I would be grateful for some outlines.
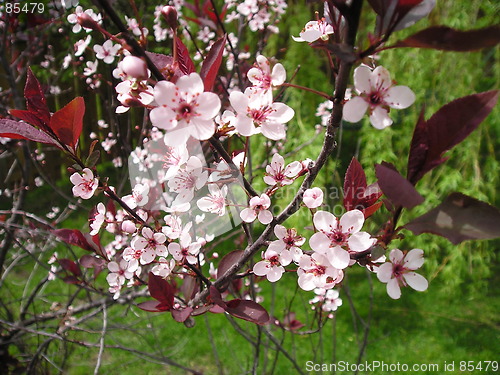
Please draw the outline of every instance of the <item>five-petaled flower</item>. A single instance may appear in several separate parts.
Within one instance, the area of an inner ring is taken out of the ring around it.
[[[343,119],[349,122],[356,122],[360,121],[368,109],[371,124],[378,129],[383,129],[393,124],[393,122],[388,114],[389,108],[402,109],[406,108],[413,104],[415,100],[415,95],[411,89],[406,86],[393,86],[389,72],[384,67],[380,66],[376,68],[372,71],[368,66],[362,65],[355,69],[354,74],[354,83],[355,89],[359,96],[356,96],[346,102],[343,109]]]
[[[262,224],[267,225],[272,221],[273,217],[272,213],[268,209],[271,203],[269,196],[267,194],[263,194],[260,196],[255,196],[250,199],[249,203],[249,207],[244,209],[240,212],[240,216],[243,221],[248,223],[253,222],[257,218]]]
[[[285,163],[283,157],[277,153],[275,153],[270,164],[266,168],[266,176],[264,176],[264,182],[269,185],[273,186],[276,185],[281,186],[288,185],[293,183],[294,179],[302,170],[302,166],[299,161],[295,161],[289,164],[285,168]]]
[[[247,74],[248,80],[253,84],[253,90],[264,90],[266,91],[274,87],[278,87],[284,83],[286,78],[286,72],[282,64],[278,63],[273,66],[272,71],[270,67],[270,63],[266,57],[262,55],[258,55],[256,59],[256,66],[252,67]]]
[[[180,77],[175,84],[168,81],[159,81],[154,88],[154,98],[159,106],[153,109],[150,114],[150,119],[154,126],[168,131],[165,137],[165,144],[168,146],[175,146],[181,144],[185,144],[190,136],[198,140],[207,140],[214,134],[216,129],[214,118],[219,112],[221,105],[220,99],[216,94],[209,92],[204,92],[204,84],[200,76],[196,72]],[[175,130],[175,134],[171,133]]]
[[[387,292],[390,297],[394,299],[399,299],[401,295],[400,287],[409,285],[412,288],[418,291],[425,291],[428,287],[428,281],[422,276],[414,272],[414,271],[422,266],[424,261],[422,249],[413,249],[405,254],[400,249],[393,249],[390,253],[389,257],[390,261],[383,264],[377,269],[377,276],[380,282],[387,283]]]
[[[306,42],[311,43],[319,39],[323,41],[327,41],[329,39],[329,35],[333,34],[334,30],[332,26],[328,24],[325,18],[322,18],[315,21],[311,21],[307,22],[303,30],[300,32],[299,37],[292,36],[293,39],[298,42]]]
[[[152,262],[156,256],[166,256],[168,253],[167,248],[164,244],[166,240],[165,234],[156,232],[156,234],[150,227],[144,227],[141,232],[142,236],[135,236],[131,242],[131,247],[135,250],[141,251],[140,258],[141,264],[147,264]]]
[[[275,282],[279,280],[285,271],[284,267],[291,263],[292,259],[292,255],[289,250],[284,250],[279,253],[268,248],[263,254],[263,259],[255,264],[253,268],[253,273],[258,276],[265,276],[271,282]]]
[[[94,178],[93,172],[88,168],[84,168],[81,173],[75,172],[70,177],[70,181],[75,185],[72,189],[73,195],[76,197],[80,197],[83,199],[90,199],[93,195],[98,186],[98,182],[97,178]]]
[[[305,242],[305,238],[297,233],[296,229],[292,228],[288,229],[281,225],[276,225],[274,228],[274,233],[278,239],[274,241],[270,242],[268,249],[279,253],[286,251],[290,252],[294,261],[298,263],[300,258],[303,254],[300,248]]]
[[[313,218],[313,223],[318,232],[314,234],[310,239],[310,245],[312,249],[321,254],[325,255],[333,266],[339,269],[343,269],[349,266],[351,261],[349,251],[357,252],[367,250],[374,244],[376,240],[370,237],[370,234],[366,232],[360,232],[364,222],[364,214],[358,210],[352,210],[347,212],[339,219],[329,212],[323,211],[316,212]]]

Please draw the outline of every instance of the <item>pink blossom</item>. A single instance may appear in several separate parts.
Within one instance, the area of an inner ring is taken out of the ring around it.
[[[276,225],[274,228],[274,233],[278,239],[270,243],[268,249],[273,251],[279,254],[286,250],[291,254],[295,262],[299,262],[300,258],[302,255],[302,251],[300,248],[305,242],[305,238],[297,234],[297,231],[293,228],[288,229],[281,225]]]
[[[227,186],[225,185],[220,188],[215,184],[209,184],[208,189],[210,194],[207,196],[202,198],[197,201],[197,205],[199,209],[205,212],[209,212],[221,216],[225,216],[226,197],[228,190]]]
[[[424,261],[423,256],[423,250],[419,249],[413,249],[405,254],[400,249],[393,249],[390,253],[389,257],[390,261],[383,264],[378,268],[377,276],[380,281],[387,284],[387,292],[390,297],[394,299],[399,299],[401,295],[401,291],[400,288],[408,285],[415,290],[420,291],[425,291],[428,287],[428,281],[422,276],[414,272],[413,271],[421,267]]]
[[[122,199],[129,207],[129,208],[133,209],[137,207],[142,207],[148,203],[149,197],[149,189],[150,191],[149,185],[145,184],[136,184],[132,190],[132,194],[123,197]]]
[[[102,46],[98,45],[94,45],[93,49],[96,54],[96,58],[104,61],[104,63],[109,64],[113,63],[114,60],[117,55],[119,50],[121,49],[121,45],[115,44],[110,40],[106,40]]]
[[[345,103],[343,111],[343,119],[349,122],[356,122],[360,121],[368,109],[371,124],[378,129],[382,129],[392,125],[393,122],[388,115],[389,108],[400,109],[406,108],[413,104],[415,100],[415,95],[409,87],[405,86],[394,86],[389,73],[384,67],[380,66],[376,68],[372,71],[369,67],[363,65],[355,69],[354,74],[354,83],[355,89],[359,96],[354,97]]]
[[[108,262],[108,269],[110,272],[106,278],[110,286],[122,286],[126,280],[132,279],[137,268],[133,269],[130,268],[128,263],[126,260],[122,259],[119,263],[114,261]]]
[[[324,195],[322,190],[318,187],[313,187],[315,188],[308,189],[304,192],[303,199],[303,201],[306,206],[307,207],[311,209],[316,208],[322,205],[323,201],[323,197]]]
[[[99,203],[97,206],[96,211],[94,216],[91,220],[90,227],[91,228],[90,235],[94,236],[98,233],[102,225],[103,225],[106,220],[106,208],[103,203]]]
[[[317,288],[313,290],[315,291],[316,296],[308,302],[311,304],[315,304],[319,303],[321,305],[321,309],[326,312],[331,312],[336,311],[338,307],[342,305],[342,300],[339,296],[339,292],[334,289],[329,289]]]
[[[216,94],[209,92],[204,92],[204,85],[200,76],[196,72],[180,77],[175,84],[168,81],[162,81],[157,83],[154,89],[154,95],[156,102],[159,106],[153,109],[150,114],[151,121],[153,125],[171,132],[175,129],[175,135],[167,133],[165,139],[166,145],[171,146],[186,143],[190,135],[197,140],[206,140],[214,134],[216,129],[214,118],[219,112],[221,105],[220,99]]]
[[[343,271],[336,268],[330,263],[326,257],[318,253],[314,253],[310,256],[305,254],[299,259],[299,268],[297,269],[298,281],[299,286],[304,290],[309,291],[318,288],[330,289],[337,284],[343,279]]]
[[[333,266],[339,269],[345,269],[350,263],[350,257],[349,252],[343,248],[356,252],[367,250],[375,243],[375,239],[371,238],[368,232],[360,232],[364,222],[364,216],[362,212],[358,210],[352,210],[345,213],[339,220],[331,213],[324,211],[320,211],[316,212],[313,218],[313,222],[318,232],[311,236],[310,241],[311,248],[319,253],[324,254]]]
[[[176,175],[168,180],[168,186],[171,192],[179,193],[178,194],[173,204],[174,206],[180,203],[185,203],[189,202],[193,199],[195,190],[201,189],[206,183],[208,179],[208,172],[203,170],[203,165],[200,159],[196,156],[192,156],[188,160],[185,166],[177,171]]]
[[[82,29],[81,21],[87,17],[89,17],[98,24],[102,24],[102,18],[100,14],[95,14],[92,9],[88,9],[84,11],[81,6],[76,6],[75,13],[68,15],[67,19],[70,24],[74,24],[73,29],[72,28],[73,33],[79,33]],[[86,32],[89,32],[93,29],[83,26]]]
[[[253,92],[247,88],[244,93],[237,91],[230,92],[230,103],[237,113],[236,119],[233,124],[240,135],[249,136],[260,133],[272,140],[284,139],[286,136],[286,129],[284,124],[290,121],[294,115],[294,110],[285,104],[273,102],[267,94],[259,92]]]
[[[134,56],[130,55],[125,57],[120,63],[120,68],[124,74],[128,75],[127,76],[137,80],[144,80],[148,79],[149,75],[149,71],[145,62],[141,58]]]
[[[253,270],[254,274],[258,276],[265,276],[271,282],[275,282],[279,280],[285,271],[284,267],[290,264],[292,260],[292,254],[287,250],[283,250],[282,252],[278,253],[272,250],[268,249],[263,253],[263,260],[258,262],[254,265]]]
[[[147,227],[144,227],[141,232],[142,236],[136,236],[131,242],[131,247],[135,250],[142,250],[140,257],[141,264],[147,264],[152,262],[156,256],[163,256],[167,255],[167,248],[164,244],[166,240],[165,234],[156,232],[156,233],[151,229]]]
[[[94,178],[93,172],[88,168],[84,168],[81,174],[76,172],[70,176],[70,181],[75,185],[72,189],[73,195],[76,197],[80,197],[83,199],[90,199],[93,195],[98,186],[98,182],[97,178]]]
[[[267,225],[272,221],[273,217],[272,213],[268,209],[271,203],[270,198],[265,193],[260,196],[255,196],[250,199],[249,204],[249,208],[245,208],[240,212],[240,216],[242,220],[248,223],[253,222],[257,218],[263,224]]]
[[[186,260],[190,264],[196,264],[198,261],[198,256],[200,253],[201,244],[197,242],[192,242],[191,236],[187,232],[182,232],[179,238],[179,243],[173,242],[168,245],[168,251],[172,256],[175,260],[179,261]]]
[[[253,67],[248,71],[247,76],[249,80],[252,84],[254,88],[262,90],[268,90],[274,87],[278,87],[284,83],[286,78],[286,73],[285,69],[282,64],[278,63],[274,65],[272,71],[269,62],[267,58],[262,55],[258,55],[256,59],[256,66]]]
[[[175,260],[173,259],[168,260],[164,257],[160,257],[154,267],[152,267],[151,272],[156,275],[165,278],[169,276],[175,266]]]
[[[275,153],[270,164],[266,168],[267,175],[264,177],[264,181],[266,184],[274,186],[274,185],[283,186],[288,185],[293,183],[294,179],[299,173],[302,169],[302,165],[299,161],[295,161],[289,164],[285,168],[285,163],[283,157],[277,153]]]
[[[298,37],[291,36],[296,42],[306,42],[311,43],[319,39],[323,41],[327,41],[329,39],[329,35],[333,34],[334,30],[332,26],[328,24],[325,18],[323,18],[316,21],[311,21],[307,22],[305,26],[300,33]]]

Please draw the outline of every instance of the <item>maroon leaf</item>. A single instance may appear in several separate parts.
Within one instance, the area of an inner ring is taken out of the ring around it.
[[[150,272],[149,274],[148,287],[149,292],[152,297],[160,302],[160,303],[157,307],[163,311],[169,310],[173,307],[174,299],[174,289],[165,279]]]
[[[226,304],[222,299],[221,293],[212,285],[209,289],[210,297],[211,301],[218,306],[219,306],[225,310],[227,306],[226,305]]]
[[[64,107],[52,115],[50,122],[50,127],[63,143],[75,149],[79,137],[82,131],[83,123],[83,119],[85,111],[85,104],[82,97],[77,97]]]
[[[423,233],[432,233],[446,238],[455,245],[467,240],[491,239],[500,237],[500,210],[486,203],[460,193],[452,193],[439,205],[427,213],[409,222],[405,227],[410,230],[416,235]]]
[[[57,261],[63,269],[64,270],[71,273],[75,276],[77,277],[81,276],[81,271],[79,266],[73,261],[69,259],[64,258],[62,259],[57,259]]]
[[[225,35],[216,41],[211,47],[202,65],[200,72],[200,76],[204,83],[204,87],[205,91],[211,91],[213,87],[222,61],[222,57],[224,50],[227,37]]]
[[[269,315],[265,309],[259,304],[250,300],[234,299],[227,302],[226,312],[238,318],[246,320],[260,325],[264,325],[268,323],[270,319]]]
[[[179,310],[172,309],[171,312],[172,316],[176,321],[181,323],[187,320],[190,316],[193,311],[193,308],[189,307],[186,307],[186,308]]]
[[[28,68],[27,75],[27,80],[25,85],[24,94],[26,100],[27,110],[37,117],[43,125],[47,126],[49,124],[51,115],[46,103],[46,100],[40,84],[39,82],[31,70],[31,68]]]
[[[434,1],[430,0],[368,0],[371,6],[377,14],[377,29],[379,34],[390,33],[394,31],[402,29],[409,26],[427,15],[431,11],[434,6]]]
[[[388,164],[377,164],[375,167],[378,183],[382,191],[393,204],[393,205],[397,207],[401,206],[410,209],[422,203],[424,199],[416,190],[414,186],[406,179],[398,173],[398,171],[393,168],[393,166]]]
[[[479,49],[493,47],[500,43],[500,27],[496,25],[480,29],[465,31],[456,30],[446,26],[435,26],[427,28],[401,41],[396,42],[392,47],[407,47],[433,49],[448,51],[454,51],[461,52],[478,50]]]
[[[197,283],[197,278],[190,276],[185,276],[183,280],[183,282],[180,288],[181,293],[184,295],[184,299],[186,302],[192,299],[194,296],[199,290],[198,281]]]
[[[76,229],[57,229],[51,231],[53,234],[66,243],[70,245],[74,245],[88,251],[95,252],[95,246],[92,246],[82,232]]]
[[[67,283],[68,284],[79,284],[80,282],[80,281],[77,277],[69,275],[62,278],[63,282]]]
[[[84,267],[85,268],[94,269],[94,280],[105,267],[106,269],[106,260],[102,258],[87,254],[84,254],[79,260],[80,265]]]
[[[28,123],[36,126],[40,128],[44,131],[49,131],[48,126],[41,121],[36,114],[26,110],[21,110],[11,109],[10,111],[9,109],[9,114],[22,120]]]
[[[232,266],[239,261],[243,254],[243,250],[237,250],[229,253],[224,256],[221,260],[218,266],[217,271],[217,278],[219,278],[224,275],[227,270]]]
[[[444,162],[443,154],[462,141],[477,128],[493,109],[498,99],[498,91],[495,90],[471,95],[457,99],[447,104],[441,108],[426,122],[421,115],[415,128],[411,144],[408,163],[408,180],[414,184],[423,177],[423,175]]]
[[[48,135],[42,131],[26,123],[12,120],[8,119],[0,119],[0,136],[15,139],[25,139],[43,143],[52,144],[58,146],[56,141]]]
[[[145,311],[152,312],[158,312],[169,311],[167,310],[163,310],[158,308],[158,306],[161,304],[156,300],[149,300],[144,302],[137,304],[139,305],[136,306]]]
[[[344,183],[344,198],[343,202],[344,208],[348,211],[355,209],[361,210],[364,214],[366,218],[373,214],[381,205],[380,203],[375,204],[382,194],[377,184],[367,185],[365,173],[361,165],[356,158],[353,158],[346,172]]]
[[[179,38],[176,35],[174,38],[174,43],[176,44],[177,52],[177,61],[179,68],[183,74],[187,75],[195,71],[195,66],[190,56],[187,48]]]

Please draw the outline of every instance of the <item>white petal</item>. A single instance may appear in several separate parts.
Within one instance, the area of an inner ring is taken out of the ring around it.
[[[389,126],[393,123],[392,119],[388,116],[388,114],[387,110],[379,106],[372,111],[372,112],[370,116],[370,121],[373,126],[378,129],[383,129]]]
[[[391,279],[387,284],[387,285],[386,289],[389,296],[390,297],[394,299],[399,299],[401,295],[401,291],[397,279]]]
[[[275,234],[277,238],[281,239],[287,236],[287,229],[282,225],[276,225],[274,228],[274,234]]]
[[[313,290],[316,286],[314,280],[315,282],[315,277],[313,274],[309,273],[305,273],[301,275],[300,275],[298,279],[298,283],[301,289],[306,290],[304,291],[309,291]]]
[[[283,84],[285,82],[286,78],[286,71],[282,64],[278,63],[276,64],[275,64],[272,70],[271,77],[272,78],[271,83],[274,86],[279,86]]]
[[[364,116],[369,105],[367,101],[360,97],[356,96],[345,103],[343,110],[343,120],[353,123],[359,122]]]
[[[316,212],[313,218],[313,222],[316,229],[324,231],[329,232],[333,229],[336,229],[338,224],[338,220],[332,213],[325,211],[319,211],[317,212]]]
[[[392,83],[389,71],[382,66],[378,66],[371,74],[370,81],[371,79],[371,84],[372,88],[377,90],[378,91],[382,91],[388,89],[392,84]]]
[[[271,268],[267,275],[267,278],[269,282],[275,282],[279,280],[284,272],[285,271],[283,267],[281,266],[275,266]]]
[[[177,80],[176,85],[181,92],[188,93],[192,95],[200,94],[204,92],[204,86],[203,82],[201,78],[198,74],[193,72],[192,74],[182,76]]]
[[[370,68],[366,66],[362,65],[363,66],[360,66],[354,70],[354,83],[356,91],[360,94],[361,93],[367,93],[367,94],[371,92],[370,77],[372,72]]]
[[[413,249],[407,253],[404,259],[404,263],[406,269],[415,270],[419,268],[423,265],[424,261],[424,253],[422,249]]]
[[[177,95],[177,90],[175,84],[169,81],[160,81],[155,85],[154,92],[154,97],[156,102],[160,105],[175,106],[179,100]]]
[[[239,113],[246,114],[248,110],[249,99],[246,95],[241,92],[237,91],[233,91],[230,95],[230,101],[231,105],[237,113]]]
[[[428,287],[428,281],[422,276],[421,275],[414,272],[407,272],[409,273],[404,273],[403,276],[408,285],[414,289],[414,290],[421,291],[425,291]]]
[[[194,138],[198,140],[207,140],[215,133],[216,127],[214,122],[212,119],[204,120],[200,118],[196,118],[192,120],[192,124],[189,128],[190,135]]]
[[[341,217],[339,222],[342,233],[354,233],[359,232],[363,225],[364,221],[364,214],[359,210],[355,209],[347,212]]]
[[[198,106],[196,107],[196,111],[199,115],[201,119],[211,119],[215,117],[219,112],[221,105],[220,99],[216,94],[209,92],[205,92],[200,95],[197,101]]]
[[[170,108],[161,106],[153,109],[150,113],[150,119],[153,125],[161,129],[169,130],[174,129],[177,125],[176,115],[174,111]]]
[[[384,100],[390,107],[398,109],[402,109],[406,108],[410,106],[414,103],[416,98],[414,93],[409,87],[405,86],[396,86],[390,88],[385,95]]]
[[[258,215],[258,219],[262,224],[266,225],[270,223],[273,219],[273,216],[270,211],[266,210],[261,210]]]
[[[386,283],[390,281],[392,277],[392,270],[393,266],[392,263],[388,262],[383,264],[377,269],[377,277],[381,282]]]
[[[330,249],[327,253],[327,255],[328,259],[332,266],[338,269],[344,269],[348,266],[350,261],[350,257],[349,253],[345,250],[338,246],[333,247],[335,248]]]
[[[286,246],[284,242],[280,240],[275,240],[277,241],[273,241],[269,244],[268,249],[269,251],[273,251],[279,254],[280,253],[284,250],[285,250]]]
[[[366,250],[370,248],[375,242],[376,240],[373,238],[371,238],[370,234],[366,232],[357,232],[359,233],[354,233],[348,240],[349,249],[352,251],[357,251],[357,252]]]
[[[398,249],[394,249],[390,252],[389,257],[392,263],[399,264],[401,264],[403,261],[404,255],[402,251]]]
[[[294,110],[286,104],[277,102],[279,103],[274,103],[272,106],[273,112],[268,117],[271,123],[272,122],[285,123],[290,121],[294,116]]]
[[[254,124],[253,125],[253,120],[245,115],[238,115],[234,124],[235,128],[237,132],[244,136],[250,136],[256,134],[256,130]]]
[[[264,260],[256,263],[253,268],[253,273],[258,276],[266,276],[269,272],[271,267],[269,262],[265,260]]]
[[[330,247],[331,241],[324,233],[318,232],[314,234],[310,237],[309,243],[311,248],[315,251],[322,253],[326,252],[326,250]]]
[[[272,140],[280,140],[286,138],[286,126],[280,123],[274,123],[272,124],[266,123],[262,125],[260,129],[263,135],[268,138]]]
[[[257,215],[255,211],[249,208],[244,208],[240,213],[240,217],[243,221],[248,223],[252,222],[256,219]]]

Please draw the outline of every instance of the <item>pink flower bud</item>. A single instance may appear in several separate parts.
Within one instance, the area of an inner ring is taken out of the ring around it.
[[[177,20],[178,16],[175,7],[171,6],[164,6],[161,12],[169,27],[170,27],[175,30],[178,26],[178,22]]]
[[[124,232],[132,234],[133,233],[135,233],[136,229],[135,223],[133,221],[129,220],[126,220],[122,222],[121,228]]]
[[[148,71],[146,63],[141,59],[135,56],[126,56],[120,64],[122,70],[126,75],[134,78],[140,80],[146,80],[148,77]]]

